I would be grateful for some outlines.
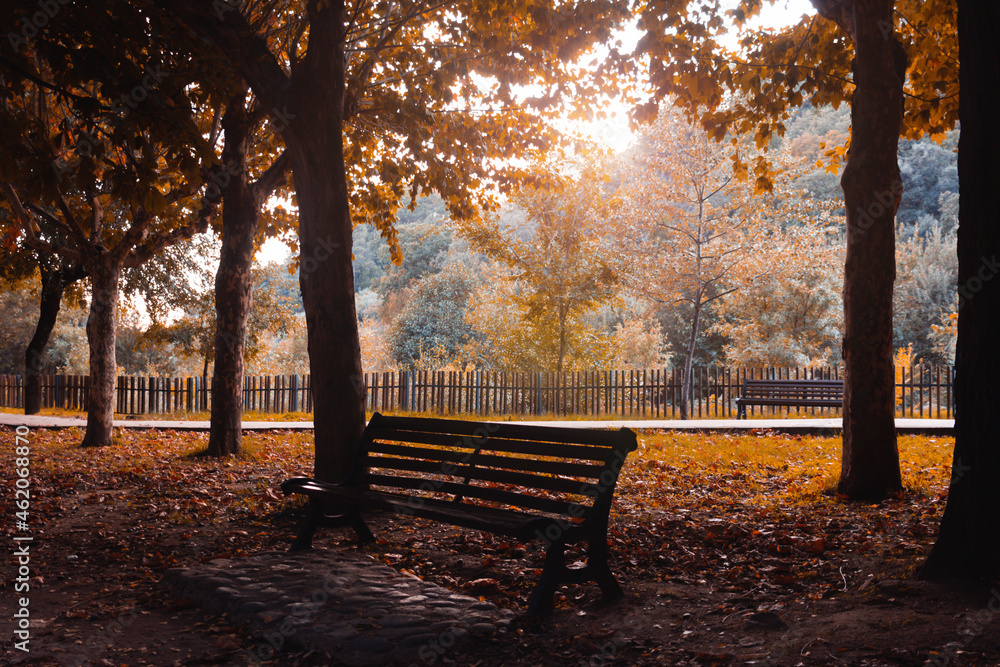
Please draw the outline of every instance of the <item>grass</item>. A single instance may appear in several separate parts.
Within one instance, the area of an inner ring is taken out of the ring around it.
[[[831,437],[737,433],[696,434],[660,431],[642,434],[636,458],[639,466],[658,467],[669,466],[688,476],[696,478],[724,474],[750,479],[755,473],[764,472],[783,479],[782,492],[762,491],[756,499],[763,504],[810,501],[819,495],[831,493],[836,486],[840,471],[842,437]],[[937,496],[948,484],[955,438],[914,435],[900,435],[897,439],[904,488],[913,493],[926,496]]]
[[[834,490],[840,470],[842,438],[753,432],[700,434],[668,431],[640,431],[638,451],[627,460],[621,483],[625,484],[651,474],[662,484],[671,486],[723,479],[729,484],[741,484],[740,494],[748,493],[762,504],[811,502]],[[208,434],[167,430],[149,431],[116,430],[113,447],[86,451],[77,447],[83,435],[82,428],[60,430],[32,429],[33,451],[50,460],[68,457],[75,467],[85,460],[108,471],[120,467],[148,469],[166,464],[215,465],[214,460],[197,456],[207,448]],[[902,435],[897,439],[904,487],[912,493],[931,497],[939,495],[948,485],[955,438]],[[313,438],[310,432],[253,432],[244,434],[244,453],[229,462],[237,467],[252,466],[279,461],[311,469],[313,457]],[[759,483],[760,489],[749,488]]]

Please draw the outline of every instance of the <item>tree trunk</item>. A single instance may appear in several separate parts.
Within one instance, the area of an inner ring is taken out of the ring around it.
[[[996,201],[1000,186],[1000,171],[996,157],[1000,152],[1000,135],[994,115],[1000,104],[1000,76],[996,64],[1000,59],[1000,43],[995,39],[1000,22],[1000,5],[994,2],[958,0],[958,32],[960,55],[960,136],[958,160],[960,196],[960,225],[958,230],[959,284],[959,308],[955,387],[956,413],[956,436],[951,484],[938,538],[920,576],[933,579],[954,578],[991,581],[1000,575],[1000,441],[1000,384],[1000,352],[995,334],[1000,326],[1000,218]]]
[[[81,446],[109,446],[112,442],[113,418],[115,404],[117,308],[121,267],[111,260],[106,250],[87,266],[91,281],[92,297],[86,328],[90,352],[89,361],[90,387],[86,431]]]
[[[690,419],[690,406],[692,399],[692,381],[693,359],[695,352],[698,331],[700,327],[700,319],[702,308],[700,301],[700,292],[696,298],[694,309],[692,328],[686,355],[682,377],[682,387],[680,405],[680,416],[682,420]]]
[[[284,135],[291,162],[299,209],[300,284],[306,317],[314,409],[315,445],[315,477],[325,481],[340,481],[349,473],[365,422],[363,378],[354,291],[351,222],[343,145],[345,86],[345,40],[346,11],[343,3],[334,0],[321,6],[311,4],[310,46],[323,49],[323,56],[303,61],[295,75],[301,76],[293,98],[294,114]]]
[[[52,331],[56,322],[61,303],[64,287],[62,271],[49,268],[43,263],[40,268],[41,278],[40,310],[35,332],[26,349],[25,356],[24,414],[29,415],[40,413],[42,398],[40,375],[43,355]]]
[[[307,325],[312,387],[315,410],[315,477],[325,481],[339,481],[349,472],[365,424],[363,380],[354,295],[352,232],[343,144],[346,90],[345,51],[347,16],[344,0],[308,0],[309,46],[289,76],[266,51],[265,39],[249,38],[249,26],[233,13],[220,14],[201,2],[163,2],[166,7],[182,16],[188,26],[219,45],[223,52],[234,53],[235,64],[258,96],[269,108],[276,131],[282,134],[291,163],[299,212],[300,282]]]
[[[292,157],[299,210],[300,266],[300,283],[307,324],[311,379],[314,403],[315,451],[315,476],[323,481],[339,481],[350,469],[365,421],[363,405],[363,380],[354,295],[351,249],[351,227],[342,154],[337,155],[340,169],[322,169],[318,166],[331,159],[331,152],[340,148],[339,139],[335,145],[326,144],[326,150],[289,147]]]
[[[559,344],[557,364],[557,373],[561,373],[563,370],[565,353],[566,351],[566,339],[567,335],[566,330],[567,326],[566,322],[567,318],[567,314],[560,312],[559,315]]]
[[[854,80],[857,86],[852,99],[851,151],[842,177],[848,233],[845,271],[843,352],[845,376],[843,451],[838,493],[852,499],[879,500],[902,489],[894,421],[894,376],[892,346],[892,294],[895,275],[894,218],[902,188],[896,153],[902,120],[902,78],[905,71],[905,52],[900,69],[900,46],[895,39],[887,39],[881,29],[893,25],[893,0],[855,0],[852,7],[855,45]]]
[[[222,122],[225,133],[225,144],[222,157],[228,180],[222,189],[223,203],[222,247],[215,285],[216,329],[209,444],[207,454],[211,456],[235,455],[241,451],[243,400],[244,356],[247,325],[252,305],[252,271],[254,243],[259,221],[259,205],[247,173],[247,146],[251,129],[251,122],[245,110],[245,93],[231,98]]]

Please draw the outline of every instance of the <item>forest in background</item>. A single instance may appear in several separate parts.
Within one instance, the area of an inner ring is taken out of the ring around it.
[[[735,239],[722,253],[735,261],[711,265],[711,252],[702,252],[702,265],[684,267],[691,250],[677,239],[691,239],[669,222],[688,218],[694,207],[670,187],[683,180],[672,167],[652,161],[683,152],[650,129],[621,155],[566,159],[572,178],[556,172],[561,165],[538,166],[539,186],[514,194],[498,215],[455,225],[439,196],[422,197],[396,216],[402,264],[393,264],[387,244],[374,227],[359,223],[354,233],[356,299],[365,370],[418,369],[561,369],[678,367],[684,364],[819,366],[840,363],[841,289],[844,244],[838,162],[849,131],[849,110],[842,108],[799,109],[783,139],[773,139],[771,149],[785,156],[788,177],[779,187],[762,193],[723,191],[703,203],[723,213],[709,225],[721,239],[705,247],[717,249]],[[939,144],[930,139],[900,140],[899,162],[904,186],[897,221],[894,345],[900,361],[953,362],[957,306],[955,234],[959,211],[955,129]],[[218,250],[216,240],[204,235],[169,249],[140,269],[126,270],[117,347],[118,373],[171,376],[210,374],[215,318],[211,287]],[[297,268],[288,260],[254,268],[254,306],[246,355],[248,373],[271,374],[309,372]],[[6,317],[0,327],[0,373],[20,374],[38,311],[38,280],[5,281],[0,298]],[[76,284],[62,308],[43,363],[42,373],[87,373],[86,289]],[[700,173],[703,179],[731,177],[739,168],[724,144],[714,144],[718,173]]]

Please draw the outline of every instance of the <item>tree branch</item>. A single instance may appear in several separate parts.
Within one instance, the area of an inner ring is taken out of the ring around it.
[[[283,68],[271,52],[267,44],[253,29],[242,14],[235,7],[230,11],[223,11],[221,17],[216,13],[219,3],[210,3],[199,0],[161,0],[160,6],[175,15],[197,35],[214,43],[225,53],[230,54],[240,66],[240,71],[258,96],[272,109],[280,108],[291,83]]]
[[[287,183],[287,176],[291,166],[290,157],[286,149],[260,177],[250,186],[255,199],[262,202],[278,188]]]
[[[811,4],[815,7],[818,13],[825,18],[834,22],[849,35],[853,38],[855,34],[854,16],[853,7],[853,0],[810,0]]]
[[[196,218],[192,223],[174,228],[166,232],[154,235],[145,240],[142,246],[137,246],[130,249],[123,266],[132,268],[142,265],[165,247],[190,238],[197,234],[205,232],[217,213],[217,203],[203,200],[203,204]]]
[[[21,221],[23,229],[31,236],[39,240],[40,231],[37,225],[33,219],[24,208],[19,198],[11,184],[7,183],[3,183],[3,190],[11,204],[14,210],[16,217]]]
[[[74,261],[80,261],[81,253],[77,250],[53,244],[43,240],[39,237],[40,231],[32,216],[28,214],[12,186],[8,183],[4,183],[2,189],[9,201],[26,234],[26,244],[30,247],[44,253],[61,256]]]

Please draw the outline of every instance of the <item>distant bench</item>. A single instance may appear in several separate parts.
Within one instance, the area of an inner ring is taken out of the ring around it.
[[[513,423],[502,424],[426,418],[389,417],[376,413],[362,434],[357,464],[345,484],[329,484],[309,478],[289,478],[281,486],[283,493],[308,495],[309,507],[306,522],[291,549],[309,549],[316,528],[351,525],[362,542],[375,539],[362,517],[362,510],[382,509],[503,535],[525,542],[538,538],[548,544],[545,565],[529,606],[530,615],[551,612],[554,594],[560,584],[596,581],[606,602],[622,598],[624,594],[608,565],[607,531],[613,495],[621,466],[629,453],[638,447],[633,431],[532,426]],[[564,553],[567,543],[586,542],[587,565],[568,568]],[[328,515],[323,509],[328,500],[345,508],[342,514]]]
[[[737,419],[746,418],[746,406],[828,407],[841,407],[843,402],[843,380],[763,380],[746,380],[743,386],[741,395],[736,401],[738,408]]]

